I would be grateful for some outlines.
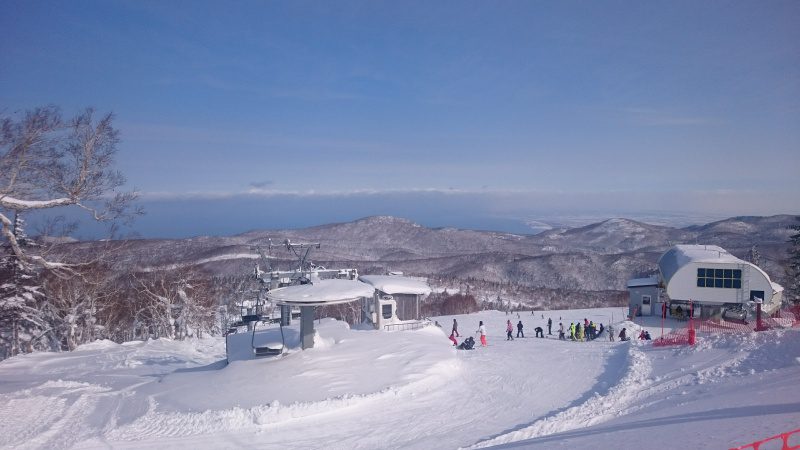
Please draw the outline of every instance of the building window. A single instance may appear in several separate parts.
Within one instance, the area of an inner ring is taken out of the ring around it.
[[[384,319],[391,319],[392,317],[392,305],[390,304],[384,304],[386,305],[382,305],[382,315]]]
[[[741,287],[741,279],[742,271],[739,269],[725,269],[697,268],[697,287],[740,289]]]

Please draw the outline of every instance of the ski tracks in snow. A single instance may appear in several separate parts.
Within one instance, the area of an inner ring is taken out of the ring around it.
[[[89,383],[59,380],[46,382],[36,387],[13,394],[0,396],[0,417],[5,417],[4,432],[0,437],[0,447],[26,448],[66,448],[89,435],[94,435],[101,431],[99,423],[88,420],[100,402],[107,397],[109,389]],[[31,422],[30,417],[36,417],[35,421]]]
[[[454,374],[459,372],[459,360],[453,359],[436,364],[418,378],[400,386],[389,387],[379,392],[361,395],[346,395],[320,401],[302,402],[284,405],[276,401],[266,405],[260,405],[249,408],[236,407],[219,410],[209,410],[201,412],[160,412],[155,400],[151,397],[148,412],[129,424],[110,431],[105,438],[112,442],[125,442],[155,439],[166,437],[180,437],[215,434],[230,432],[255,432],[295,423],[311,418],[319,420],[329,416],[338,416],[352,410],[371,407],[376,404],[391,403],[413,396],[417,393],[434,391],[449,380]]]
[[[652,383],[650,379],[651,365],[647,356],[633,345],[627,346],[617,346],[618,351],[627,351],[622,372],[626,374],[617,383],[609,388],[606,394],[596,392],[583,402],[540,419],[528,426],[477,443],[469,448],[484,448],[552,434],[590,426],[613,418],[626,413],[633,401],[641,395],[642,389]],[[613,364],[616,360],[612,356],[607,364]]]

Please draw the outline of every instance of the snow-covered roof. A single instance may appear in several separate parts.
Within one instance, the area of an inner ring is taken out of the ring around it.
[[[402,276],[388,275],[364,275],[359,277],[359,280],[372,286],[376,289],[390,295],[399,294],[427,295],[431,293],[431,289],[427,283],[421,280]]]
[[[658,263],[663,278],[667,284],[674,274],[682,267],[690,263],[718,263],[747,264],[746,262],[734,256],[721,247],[714,245],[676,245],[662,255]]]
[[[646,278],[642,278],[632,279],[627,282],[627,287],[629,288],[633,287],[656,286],[658,285],[658,277],[654,275]]]
[[[774,294],[775,293],[783,292],[784,290],[783,286],[775,282],[771,282],[771,286],[773,290]]]
[[[325,279],[323,280],[316,280],[311,284],[283,287],[267,292],[268,299],[281,305],[306,306],[317,306],[344,303],[356,300],[362,297],[372,297],[375,288],[367,284],[355,280],[333,279]]]

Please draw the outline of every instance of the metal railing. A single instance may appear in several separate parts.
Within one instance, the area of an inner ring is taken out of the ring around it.
[[[385,331],[398,331],[415,330],[420,329],[428,325],[430,322],[422,321],[418,321],[420,322],[415,322],[395,324],[388,324],[383,327]]]

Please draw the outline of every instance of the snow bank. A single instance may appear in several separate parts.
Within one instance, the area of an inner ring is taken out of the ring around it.
[[[389,333],[350,329],[343,323],[324,319],[318,326],[318,347],[305,351],[290,350],[285,357],[234,362],[226,367],[224,339],[137,342],[118,345],[99,341],[72,353],[23,355],[0,362],[0,447],[28,448],[169,447],[212,448],[244,446],[263,448],[477,448],[491,446],[510,448],[652,448],[655,442],[659,448],[731,448],[796,428],[800,410],[800,360],[800,329],[780,330],[759,333],[700,336],[696,347],[655,348],[647,342],[561,341],[547,333],[547,319],[552,317],[554,334],[560,321],[566,325],[586,318],[598,323],[623,325],[624,307],[515,315],[494,311],[433,318],[445,327]],[[447,339],[453,319],[458,319],[461,338],[474,334],[480,320],[487,326],[489,347],[456,352]],[[506,323],[523,322],[526,337],[506,341]],[[545,330],[545,338],[530,338],[538,325]]]

